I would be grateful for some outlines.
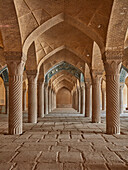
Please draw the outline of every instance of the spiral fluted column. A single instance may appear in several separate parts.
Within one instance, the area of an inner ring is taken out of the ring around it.
[[[102,95],[102,110],[106,110],[106,89],[104,88],[101,89]]]
[[[124,84],[120,84],[120,91],[119,89],[120,93],[120,114],[123,113],[123,92]]]
[[[38,87],[37,85],[38,89],[38,117],[41,117],[39,118],[44,117],[44,93],[43,88],[44,90],[43,86],[43,82],[42,81],[38,81]]]
[[[101,122],[100,109],[100,89],[101,75],[100,73],[96,73],[94,72],[92,76],[92,122],[95,123],[99,123]]]
[[[84,116],[85,114],[85,83],[82,82],[81,87],[81,112]]]
[[[31,123],[37,123],[37,76],[35,75],[30,74],[29,76],[28,74],[28,122]]]
[[[27,90],[25,89],[23,89],[23,111],[26,111],[26,96]]]
[[[106,76],[106,130],[107,134],[119,134],[120,132],[120,108],[119,89],[119,73],[121,65],[121,61],[115,60],[114,61],[108,60],[109,61],[105,61],[104,66],[105,66]]]
[[[9,134],[22,134],[22,84],[23,72],[25,63],[22,61],[7,61],[7,63],[9,71],[9,124],[8,126],[9,130]]]
[[[91,99],[90,94],[91,96],[90,92],[91,86],[91,82],[86,82],[86,88],[85,86],[86,94],[85,92],[86,97],[85,101],[86,99],[85,106],[85,117],[90,117],[91,115],[90,116],[91,112],[90,114],[91,109],[90,111],[91,105]]]

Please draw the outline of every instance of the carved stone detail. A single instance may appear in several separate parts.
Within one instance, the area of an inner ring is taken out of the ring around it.
[[[106,130],[108,134],[119,134],[120,132],[120,116],[119,111],[120,113],[119,98],[119,73],[121,65],[121,61],[119,60],[115,61],[110,60],[106,61],[104,65],[105,65],[106,77]]]
[[[7,63],[9,71],[9,134],[22,134],[22,77],[24,68],[24,64],[25,64],[22,60],[21,62],[17,61],[14,61],[9,60]]]

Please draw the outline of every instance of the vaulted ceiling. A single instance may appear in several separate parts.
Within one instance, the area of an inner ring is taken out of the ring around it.
[[[111,29],[110,25],[112,21],[110,19],[112,14],[114,10],[112,12],[113,3],[118,4],[113,0],[47,0],[4,0],[0,0],[0,23],[4,23],[0,28],[0,52],[1,66],[6,64],[5,60],[3,56],[3,51],[13,51],[21,53],[27,60],[26,63],[26,70],[39,70],[39,75],[42,74],[40,77],[45,77],[45,74],[52,68],[60,62],[65,61],[83,72],[85,77],[90,78],[90,69],[104,70],[102,56],[105,51],[106,44],[109,46],[106,40],[110,41],[110,38],[108,37],[108,33]],[[75,77],[67,72],[63,71],[53,76],[50,82],[54,87],[57,91],[61,87],[65,87],[71,89],[76,85],[77,81]],[[127,51],[127,42],[128,36],[126,34],[125,43],[125,55],[123,59],[124,64],[127,68],[128,63],[127,60],[128,49]],[[126,2],[124,2],[125,6],[123,8],[125,13],[125,9],[128,6]],[[119,13],[117,8],[117,13]],[[113,16],[115,17],[115,13]]]

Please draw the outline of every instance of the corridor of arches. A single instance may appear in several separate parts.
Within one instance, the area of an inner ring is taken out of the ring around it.
[[[27,167],[27,169],[48,169],[63,170],[74,169],[108,169],[128,169],[128,128],[127,124],[128,120],[128,0],[65,0],[0,0],[0,133],[0,170],[4,167],[6,162],[8,162],[6,169],[26,169],[21,166]],[[5,161],[1,158],[1,154],[5,156]],[[32,162],[24,159],[25,156]]]

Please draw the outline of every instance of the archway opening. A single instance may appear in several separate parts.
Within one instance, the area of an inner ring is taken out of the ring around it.
[[[72,103],[71,92],[66,88],[65,87],[61,88],[57,93],[56,102],[57,106],[56,104],[57,108],[72,108]]]

